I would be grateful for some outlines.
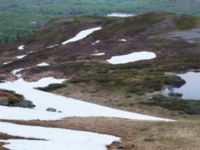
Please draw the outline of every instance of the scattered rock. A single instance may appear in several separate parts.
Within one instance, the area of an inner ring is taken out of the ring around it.
[[[9,100],[0,100],[0,105],[3,106],[8,106],[9,104]]]
[[[178,40],[182,40],[189,43],[194,44],[198,44],[199,46],[200,42],[200,28],[198,28],[194,29],[185,31],[180,31],[168,33],[165,36],[165,38],[168,40],[176,41]]]
[[[136,147],[132,142],[125,142],[127,143],[121,142],[116,141],[114,142],[110,145],[107,145],[107,148],[110,149],[132,149]]]
[[[118,149],[125,149],[126,147],[124,143],[119,143],[117,146]]]
[[[56,112],[57,110],[54,108],[47,108],[46,111],[52,112]]]
[[[23,96],[15,93],[15,92],[7,90],[1,90],[0,88],[0,105],[3,106],[16,107],[31,108],[35,107],[35,106],[31,101],[25,100]]]
[[[17,107],[28,108],[33,108],[36,106],[30,101],[26,100],[20,101],[16,103],[12,104],[10,104],[9,100],[0,100],[0,105],[3,106]]]
[[[187,82],[185,81],[180,77],[178,76],[172,76],[170,80],[169,78],[169,80],[165,81],[165,84],[170,86],[178,88],[182,86]]]
[[[13,106],[17,107],[30,108],[34,108],[35,106],[32,102],[27,100],[22,100],[24,101],[21,101],[17,103],[16,102]]]

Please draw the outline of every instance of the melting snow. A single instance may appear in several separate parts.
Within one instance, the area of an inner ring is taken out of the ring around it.
[[[94,54],[90,54],[93,56],[104,56],[106,54],[104,53],[98,53]]]
[[[50,84],[55,83],[61,83],[65,81],[64,79],[56,79],[52,77],[44,78],[36,82],[27,82],[22,79],[17,80],[12,82],[8,82],[0,83],[0,89],[5,89],[14,91],[19,94],[22,94],[28,100],[32,101],[36,106],[34,109],[21,108],[13,107],[8,107],[0,106],[0,119],[17,120],[33,120],[37,119],[42,120],[52,120],[61,119],[67,117],[75,117],[73,116],[82,117],[111,117],[124,118],[138,120],[161,121],[171,121],[171,120],[149,116],[135,113],[118,110],[103,106],[93,104],[81,101],[71,98],[64,97],[34,89],[36,87],[44,87]],[[106,150],[106,145],[110,145],[112,142],[121,140],[120,138],[113,136],[81,131],[76,131],[64,129],[56,128],[51,128],[32,126],[27,126],[14,124],[10,123],[0,122],[0,132],[6,133],[10,135],[23,137],[28,138],[43,139],[45,140],[22,140],[18,139],[6,140],[0,140],[6,143],[3,147],[13,150],[25,149],[28,150],[42,150],[44,149],[53,150],[57,149],[62,150],[95,150]],[[46,109],[52,107],[62,112],[63,113],[51,112],[47,112]],[[20,69],[12,71],[14,74],[18,73]]]
[[[119,39],[119,42],[127,42],[127,40],[125,39]]]
[[[21,55],[16,57],[18,59],[22,59],[28,55]]]
[[[56,149],[61,150],[106,150],[106,145],[110,145],[112,142],[121,140],[120,139],[120,138],[113,136],[103,134],[99,134],[90,132],[78,131],[64,129],[58,128],[48,128],[44,127],[32,126],[19,125],[10,123],[0,122],[0,131],[8,134],[14,136],[18,136],[27,138],[42,139],[44,140],[14,140],[16,139],[8,140],[2,140],[0,141],[8,143],[4,145],[4,147],[13,150],[45,150],[43,149],[54,150]]]
[[[24,50],[25,45],[22,45],[18,47],[18,50]]]
[[[32,54],[33,52],[34,51],[31,51],[27,52],[27,54]]]
[[[130,54],[117,56],[114,56],[107,60],[109,62],[107,63],[114,64],[124,64],[128,63],[133,62],[144,60],[148,60],[156,58],[156,54],[152,52],[148,52],[145,51],[141,52],[134,52]]]
[[[62,44],[65,45],[69,43],[78,41],[83,39],[86,38],[86,37],[94,32],[103,29],[101,27],[97,27],[95,28],[87,29],[80,32],[74,37],[68,40],[63,42]]]
[[[135,14],[131,14],[121,13],[116,12],[114,13],[108,14],[107,17],[131,17],[135,16]]]
[[[40,67],[46,66],[49,66],[49,64],[44,62],[36,65]]]
[[[98,40],[93,43],[92,44],[92,45],[96,45],[96,44],[100,43],[100,40]]]
[[[26,83],[27,84],[28,83],[29,85],[30,86],[34,88],[41,87],[45,87],[51,84],[59,84],[63,83],[66,79],[57,79],[53,77],[45,77],[47,78],[43,78],[37,81],[33,82],[28,82],[27,82],[22,79],[21,80],[21,81]]]
[[[21,77],[21,74],[19,72],[25,69],[21,68],[20,69],[16,69],[11,72],[13,75],[19,78]]]
[[[9,62],[4,62],[3,65],[6,65],[12,63],[14,61],[7,61]]]
[[[65,115],[61,113],[52,112],[37,110],[34,108],[35,109],[22,108],[16,107],[12,107],[0,106],[0,119],[11,120],[42,120],[57,120],[65,117]],[[24,88],[23,86],[22,88]]]
[[[49,49],[52,48],[59,46],[58,44],[55,44],[47,47],[45,47]]]
[[[138,120],[164,121],[170,121],[166,119],[149,116],[136,113],[128,112],[110,108],[108,107],[98,105],[85,102],[71,98],[60,96],[53,94],[41,91],[33,88],[36,87],[42,87],[46,86],[51,83],[60,83],[64,81],[62,78],[62,80],[58,80],[53,78],[45,78],[37,82],[28,83],[22,79],[17,80],[13,82],[9,82],[1,83],[0,85],[0,89],[3,89],[15,91],[16,93],[24,95],[24,97],[28,100],[32,101],[36,106],[34,110],[37,113],[44,111],[48,108],[52,108],[52,107],[62,112],[63,113],[56,113],[55,112],[56,116],[52,116],[52,118],[56,117],[60,117],[60,119],[64,117],[72,117],[76,116],[83,117],[113,117],[129,119]],[[14,111],[9,112],[9,111],[5,114],[7,115],[7,119],[20,119],[25,116],[17,116],[17,113]],[[33,119],[31,115],[26,114],[24,115],[28,118],[22,118],[25,119]],[[5,118],[4,113],[5,112],[1,112],[0,115],[0,119]],[[45,113],[41,113],[41,117],[38,113],[38,117],[44,118]],[[0,112],[3,111],[1,108]],[[7,114],[10,113],[12,114]]]

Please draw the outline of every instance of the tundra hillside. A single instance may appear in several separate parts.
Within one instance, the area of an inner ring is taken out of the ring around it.
[[[198,33],[200,25],[198,17],[186,15],[177,15],[170,13],[147,13],[138,16],[126,18],[106,17],[60,17],[53,19],[39,31],[32,35],[22,39],[13,44],[3,45],[2,43],[0,63],[11,62],[1,66],[1,78],[13,80],[17,78],[12,73],[13,69],[26,68],[20,71],[24,79],[32,81],[48,76],[54,76],[58,78],[67,78],[68,80],[63,84],[57,84],[41,89],[42,90],[54,92],[64,95],[87,100],[93,100],[97,103],[127,110],[160,115],[167,115],[171,117],[181,116],[195,114],[199,114],[199,101],[184,101],[174,97],[164,97],[161,93],[162,89],[168,86],[172,86],[179,87],[185,83],[182,79],[174,74],[191,70],[199,70],[200,56],[199,50],[200,42],[196,37],[185,38],[185,34],[178,33]],[[140,51],[150,51],[155,53],[157,57],[155,59],[125,64],[112,65],[106,61],[113,56],[121,55]],[[84,39],[76,42],[63,45],[62,42],[72,37],[82,30],[101,26],[102,30],[97,31]],[[26,45],[23,51],[16,50],[19,45]],[[36,65],[43,62],[50,64],[49,66],[38,66]],[[27,56],[21,59],[12,59],[21,55]],[[102,52],[105,55],[94,55]],[[196,106],[194,110],[193,106]]]
[[[89,0],[28,0],[14,0],[16,1],[8,0],[0,0],[0,20],[1,18],[0,27],[0,42],[12,42],[20,38],[30,34],[36,30],[37,30],[45,23],[50,19],[60,15],[66,16],[66,15],[70,16],[87,15],[104,16],[110,13],[115,12],[134,13],[138,14],[146,12],[155,11],[162,11],[177,13],[181,14],[200,15],[199,5],[200,7],[200,0],[122,0],[124,1],[118,0],[95,0],[97,1]]]

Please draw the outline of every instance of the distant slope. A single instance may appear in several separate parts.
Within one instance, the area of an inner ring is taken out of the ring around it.
[[[200,7],[200,0],[95,0],[97,1],[91,0],[13,0],[0,0],[0,42],[8,42],[13,41],[19,38],[28,34],[32,33],[32,31],[36,29],[43,23],[47,21],[47,20],[56,16],[65,15],[105,15],[111,12],[122,12],[141,13],[151,11],[165,11],[185,14],[200,15],[199,5]]]

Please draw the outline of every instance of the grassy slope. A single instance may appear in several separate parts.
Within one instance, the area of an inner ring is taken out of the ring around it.
[[[186,0],[177,0],[173,1],[167,0],[126,0],[122,1],[116,0],[109,0],[111,1],[101,0],[96,1],[88,0],[43,0],[14,0],[16,1],[10,0],[0,0],[0,20],[1,18],[0,27],[0,41],[7,42],[15,40],[25,35],[29,34],[40,25],[49,19],[56,16],[65,15],[104,15],[108,13],[117,11],[122,12],[129,12],[140,13],[150,11],[167,11],[179,13],[193,14],[198,15],[200,14],[198,7],[200,5],[198,0],[193,0],[193,2]],[[32,24],[33,21],[35,21],[39,24]]]

